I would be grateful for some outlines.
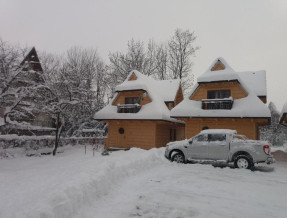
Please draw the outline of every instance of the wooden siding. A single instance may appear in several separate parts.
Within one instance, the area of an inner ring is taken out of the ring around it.
[[[285,126],[287,126],[287,113],[283,113],[280,119],[280,124],[281,124]]]
[[[251,139],[258,139],[258,128],[259,126],[268,125],[268,119],[264,119],[242,118],[182,118],[185,122],[186,123],[185,128],[185,134],[187,138],[193,137],[194,136],[198,134],[203,128],[204,127],[208,127],[208,129],[230,129],[237,130],[238,134],[242,134],[246,136]]]
[[[135,74],[133,72],[131,76],[130,75],[129,81],[137,80],[137,78]]]
[[[207,99],[207,93],[208,91],[219,90],[229,90],[231,91],[231,95],[233,99],[238,99],[242,98],[247,97],[247,93],[245,91],[238,82],[220,82],[216,83],[207,83],[199,84],[199,86],[195,91],[190,98],[190,100],[198,100]]]
[[[165,146],[169,142],[170,136],[170,128],[176,128],[176,131],[178,135],[177,139],[178,138],[183,139],[182,135],[184,134],[184,125],[180,124],[174,124],[169,122],[159,121],[149,121],[129,120],[131,121],[125,120],[105,120],[109,125],[108,133],[108,137],[105,142],[106,147],[112,147],[127,148],[136,147],[144,149],[148,149]],[[119,128],[124,128],[124,134],[119,134]]]
[[[212,67],[211,71],[213,71],[224,70],[225,68],[225,67],[219,59],[213,67]]]
[[[178,90],[175,98],[174,105],[175,106],[181,102],[182,100],[183,102],[183,94],[181,84]]]
[[[140,104],[143,105],[150,103],[151,101],[150,97],[149,97],[147,93],[145,97],[143,97],[143,93],[144,95],[145,91],[126,91],[124,92],[119,92],[116,98],[112,104],[113,105],[115,106],[119,104],[125,104],[125,98],[128,97],[140,97]]]

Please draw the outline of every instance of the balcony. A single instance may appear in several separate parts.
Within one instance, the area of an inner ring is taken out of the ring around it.
[[[137,104],[118,104],[117,107],[117,113],[138,113],[141,108],[141,105]]]
[[[232,109],[233,101],[233,99],[231,98],[225,98],[223,99],[202,99],[202,109],[207,110],[228,110]]]

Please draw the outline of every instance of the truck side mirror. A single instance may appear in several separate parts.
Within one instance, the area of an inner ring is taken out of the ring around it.
[[[192,139],[191,139],[188,141],[190,145],[191,143],[192,145]]]

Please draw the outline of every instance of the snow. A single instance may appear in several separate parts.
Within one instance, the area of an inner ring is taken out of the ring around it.
[[[150,98],[152,102],[142,106],[138,113],[117,113],[117,106],[113,106],[112,103],[117,95],[113,99],[110,103],[101,110],[94,115],[94,119],[101,120],[119,119],[130,120],[161,120],[174,122],[183,123],[183,122],[170,117],[170,110],[166,107],[165,101],[174,101],[176,93],[179,88],[180,84],[180,80],[175,80],[157,81],[140,73],[140,72],[133,70],[129,75],[126,80],[115,88],[116,92],[135,90],[145,90]],[[129,79],[132,74],[136,74],[137,80],[133,80],[129,81]]]
[[[0,126],[4,125],[5,124],[4,119],[5,118],[0,117]]]
[[[228,167],[224,168],[215,168],[211,165],[191,164],[180,164],[172,163],[164,158],[164,148],[148,150],[132,149],[128,151],[120,151],[114,152],[107,156],[102,156],[97,152],[93,158],[91,147],[85,156],[83,147],[69,147],[62,153],[55,157],[50,156],[17,158],[0,160],[0,191],[1,195],[0,202],[0,217],[8,218],[13,217],[29,218],[38,217],[82,217],[107,218],[146,217],[156,218],[161,217],[171,218],[176,217],[286,217],[287,185],[287,163],[279,162],[270,166],[257,166],[255,171],[234,169]]]
[[[267,96],[266,74],[267,73],[263,70],[259,71],[256,71],[238,72],[238,74],[244,83],[258,96]]]
[[[224,129],[205,129],[207,130],[202,130],[201,133],[204,134],[220,134],[218,133],[223,134],[221,133],[228,134],[237,134],[237,131],[236,130]]]

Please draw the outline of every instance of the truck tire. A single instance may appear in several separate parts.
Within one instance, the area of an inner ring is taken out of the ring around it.
[[[177,153],[173,155],[171,160],[178,163],[185,163],[185,158],[183,154],[179,152],[177,152]]]
[[[254,168],[253,167],[254,165],[252,159],[245,155],[240,155],[236,157],[234,161],[234,164],[235,168],[248,169]]]

